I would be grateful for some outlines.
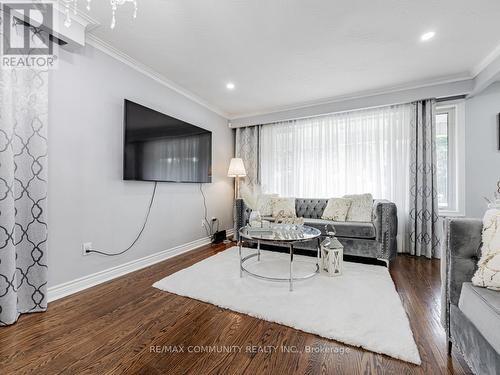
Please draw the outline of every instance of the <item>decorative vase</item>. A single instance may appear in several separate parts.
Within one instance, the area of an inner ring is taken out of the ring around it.
[[[251,227],[261,227],[262,225],[262,220],[260,212],[258,210],[254,210],[250,212],[249,223]]]

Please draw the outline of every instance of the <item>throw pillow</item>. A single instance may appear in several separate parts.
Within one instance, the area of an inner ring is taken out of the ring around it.
[[[272,217],[276,217],[279,215],[286,217],[296,217],[295,204],[295,198],[272,198]]]
[[[258,197],[257,204],[257,209],[261,214],[263,216],[272,216],[273,210],[272,199],[278,197],[278,194],[262,194]]]
[[[352,203],[352,200],[347,198],[333,198],[329,199],[326,207],[323,213],[321,218],[323,219],[337,221],[346,221],[347,215],[350,207]]]
[[[475,273],[472,279],[472,283],[477,286],[484,287],[494,290],[500,291],[500,209],[490,209],[484,214],[483,223],[481,258],[478,264],[478,269]]]
[[[347,198],[352,200],[352,202],[347,215],[346,221],[363,222],[371,222],[372,220],[373,199],[372,195],[368,193],[369,194],[351,195],[346,195],[342,198]]]
[[[284,216],[280,213],[284,212],[282,210],[275,219],[275,223],[278,224],[284,224],[303,225],[304,223],[304,218],[302,217],[288,217]]]

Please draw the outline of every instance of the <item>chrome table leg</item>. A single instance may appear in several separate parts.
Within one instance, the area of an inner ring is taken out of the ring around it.
[[[293,248],[293,244],[290,244],[290,273],[289,286],[289,290],[292,291],[293,291],[293,255],[294,250]]]
[[[238,243],[239,252],[240,266],[240,279],[243,275],[243,271],[242,260],[242,243],[240,240]]]
[[[260,261],[261,250],[260,249],[260,240],[258,240],[257,243],[257,247],[258,255],[257,260]]]
[[[321,247],[321,240],[318,236],[318,240],[317,255],[317,261],[318,273],[320,268],[321,267],[320,265],[321,259],[320,261]]]

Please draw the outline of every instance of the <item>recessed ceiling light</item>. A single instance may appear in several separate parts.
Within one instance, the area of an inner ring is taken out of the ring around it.
[[[226,84],[226,88],[229,90],[233,90],[235,88],[235,84],[231,82],[230,82]]]
[[[422,35],[420,39],[422,40],[420,41],[427,41],[431,39],[435,36],[435,32],[433,31],[429,31],[431,32],[427,32]]]

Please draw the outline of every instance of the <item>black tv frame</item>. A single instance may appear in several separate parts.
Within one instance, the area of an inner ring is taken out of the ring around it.
[[[189,184],[212,183],[212,176],[213,154],[213,135],[212,131],[187,122],[167,114],[128,99],[124,99],[123,106],[123,144],[122,153],[123,157],[122,170],[122,179],[125,181],[151,182],[166,183],[184,183]],[[127,115],[126,104],[128,102],[133,103],[133,104],[141,106],[149,110],[155,111],[166,116],[170,117],[188,124],[203,130],[209,133],[210,141],[210,171],[208,177],[208,181],[185,181],[163,180],[145,179],[127,178],[125,174],[125,159],[126,136]]]

